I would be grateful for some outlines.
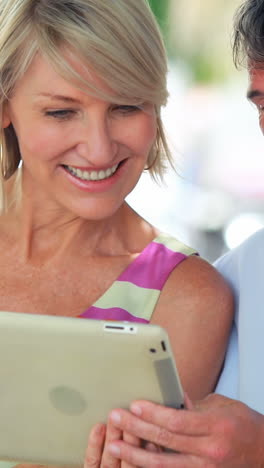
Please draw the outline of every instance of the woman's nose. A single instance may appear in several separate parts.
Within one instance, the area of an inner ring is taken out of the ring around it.
[[[114,161],[117,154],[117,149],[118,145],[114,138],[112,133],[111,128],[107,121],[98,121],[92,120],[83,130],[81,140],[78,145],[78,154],[82,157],[86,159],[86,161],[95,167],[102,167],[106,166],[110,164]]]

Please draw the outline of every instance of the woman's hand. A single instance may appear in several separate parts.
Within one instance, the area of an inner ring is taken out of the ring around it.
[[[124,410],[114,410],[110,417],[117,429],[127,431],[141,438],[175,451],[179,453],[152,453],[138,447],[133,447],[120,440],[108,446],[109,453],[134,465],[144,468],[153,468],[157,467],[172,468],[264,468],[264,416],[259,414],[240,402],[217,395],[211,395],[195,405],[191,410],[175,410],[144,401],[134,403],[131,407],[133,414]]]
[[[105,447],[113,441],[122,440],[129,446],[140,447],[140,438],[125,432],[117,428],[109,421],[107,425],[101,424],[97,424],[91,431],[89,438],[85,457],[84,468],[137,468],[136,466],[125,461],[122,461],[111,454]]]

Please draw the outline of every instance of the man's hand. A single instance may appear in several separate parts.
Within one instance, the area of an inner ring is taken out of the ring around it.
[[[110,419],[115,427],[120,430],[126,431],[142,439],[171,450],[178,453],[153,452],[137,447],[131,446],[123,441],[111,442],[108,446],[109,453],[133,465],[148,468],[162,467],[169,468],[264,468],[264,416],[259,414],[240,402],[214,394],[195,404],[192,409],[182,410],[175,410],[144,401],[139,401],[132,404],[131,412],[123,410],[115,410],[110,414]]]

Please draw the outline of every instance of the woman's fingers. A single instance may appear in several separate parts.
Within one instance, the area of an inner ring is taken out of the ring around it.
[[[122,440],[123,436],[123,431],[120,429],[114,426],[111,421],[108,421],[106,429],[105,443],[105,447],[107,447],[107,445],[113,441]],[[100,468],[120,468],[121,466],[121,462],[117,458],[113,457],[111,453],[108,450],[104,449],[102,455]]]
[[[132,465],[123,460],[122,462],[115,457],[107,450],[108,445],[115,441],[121,441],[123,440],[131,446],[140,447],[140,439],[132,434],[124,433],[119,429],[114,426],[110,421],[108,421],[106,433],[105,444],[105,449],[102,456],[101,468],[136,468],[135,465]]]
[[[140,439],[133,435],[127,433],[123,434],[123,431],[116,427],[109,421],[107,425],[101,424],[94,426],[90,433],[85,457],[84,468],[137,468],[126,461],[121,461],[110,453],[106,448],[111,442],[123,440],[131,446],[140,447]]]
[[[101,464],[101,460],[104,448],[106,431],[106,426],[103,424],[96,424],[91,431],[89,436],[87,449],[86,451],[84,464],[84,468],[100,468]]]

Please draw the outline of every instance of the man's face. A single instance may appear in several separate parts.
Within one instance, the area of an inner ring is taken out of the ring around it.
[[[247,98],[255,105],[258,111],[259,115],[259,120],[260,128],[264,134],[264,64],[261,69],[259,64],[256,65],[254,62],[251,62],[248,68],[249,76],[249,86],[247,94]]]

